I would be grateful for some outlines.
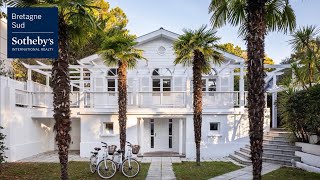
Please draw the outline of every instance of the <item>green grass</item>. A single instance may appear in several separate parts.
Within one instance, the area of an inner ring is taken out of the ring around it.
[[[59,179],[60,175],[60,164],[56,163],[7,163],[3,165],[3,169],[0,175],[0,179],[9,179],[7,180],[16,179],[27,179],[38,180],[43,179],[48,180]],[[91,174],[89,167],[89,162],[69,162],[69,179],[74,180],[82,180],[101,179],[97,173]],[[147,174],[150,164],[141,164],[141,169],[139,175],[135,179],[143,180],[146,178]],[[118,180],[127,179],[121,172],[117,172],[113,178]]]
[[[320,178],[320,174],[316,173],[314,173],[308,172],[300,169],[285,167],[283,167],[275,171],[269,173],[263,176],[262,180],[275,180],[273,179],[280,180],[319,180]]]
[[[227,173],[233,171],[238,170],[240,167],[233,164],[234,163],[228,162],[201,162],[201,166],[197,166],[195,162],[184,162],[180,163],[174,163],[173,165],[173,169],[177,179],[186,180],[190,179],[194,180],[195,179],[199,180],[203,179],[207,180],[207,179]]]

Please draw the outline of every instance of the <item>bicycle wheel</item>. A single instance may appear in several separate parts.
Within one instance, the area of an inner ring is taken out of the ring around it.
[[[140,165],[138,161],[134,159],[131,159],[130,162],[130,167],[129,164],[129,160],[127,159],[125,159],[122,164],[122,172],[126,177],[130,178],[134,177],[139,173],[140,169]]]
[[[97,165],[97,157],[95,156],[91,156],[90,159],[90,169],[91,173],[95,173],[97,168],[96,169]]]
[[[109,159],[105,159],[107,160],[101,160],[98,165],[97,172],[98,170],[98,174],[101,178],[108,179],[112,178],[115,175],[116,171],[116,167],[115,163],[111,160]]]

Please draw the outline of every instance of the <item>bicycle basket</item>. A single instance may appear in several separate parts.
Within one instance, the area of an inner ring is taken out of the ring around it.
[[[112,146],[108,146],[108,153],[109,155],[113,155],[116,150],[117,146],[115,145],[110,145]]]
[[[140,149],[140,146],[138,145],[132,145],[132,153],[134,154],[138,154]]]

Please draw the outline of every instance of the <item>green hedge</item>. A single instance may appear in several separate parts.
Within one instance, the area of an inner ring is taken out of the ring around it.
[[[281,97],[279,101],[279,110],[281,114],[284,126],[293,132],[299,141],[305,142],[309,142],[309,135],[314,134],[320,135],[320,83],[306,90],[302,90],[294,93],[287,94]]]

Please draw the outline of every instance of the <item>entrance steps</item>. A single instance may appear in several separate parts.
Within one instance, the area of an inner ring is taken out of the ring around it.
[[[294,146],[294,144],[292,140],[292,133],[287,132],[283,129],[271,129],[271,131],[264,134],[263,141],[263,162],[272,163],[290,166],[292,165],[291,161],[294,160],[300,162],[302,158],[295,156],[295,151],[301,151],[301,147]],[[242,148],[241,147],[239,151],[235,151],[234,154],[229,155],[230,158],[236,161],[241,164],[246,165],[251,165],[251,154],[250,145],[246,145],[246,146]]]

